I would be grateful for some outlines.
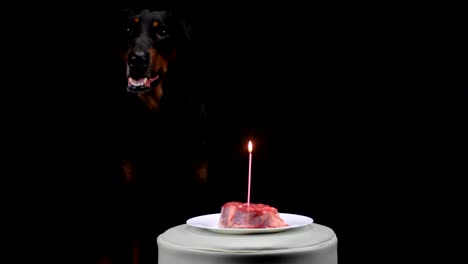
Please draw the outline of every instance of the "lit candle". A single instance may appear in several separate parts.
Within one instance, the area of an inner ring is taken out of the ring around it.
[[[250,141],[248,142],[249,160],[248,177],[248,185],[247,202],[248,207],[250,204],[250,198],[251,180],[251,173],[252,155],[252,142]]]

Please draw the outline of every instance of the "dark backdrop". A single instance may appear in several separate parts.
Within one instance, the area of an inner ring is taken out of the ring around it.
[[[458,49],[461,44],[456,30],[459,18],[455,14],[447,20],[442,18],[444,11],[436,8],[399,5],[322,4],[296,5],[211,4],[186,4],[170,2],[160,4],[181,9],[194,27],[194,45],[203,56],[199,63],[200,87],[208,116],[207,138],[210,159],[209,180],[212,185],[212,204],[197,204],[196,213],[215,213],[225,201],[246,200],[248,155],[246,145],[250,137],[254,142],[251,202],[261,202],[277,207],[280,211],[311,216],[315,222],[333,228],[339,239],[339,263],[379,263],[401,263],[401,256],[408,254],[411,261],[425,258],[415,245],[431,243],[432,234],[443,232],[457,234],[451,223],[452,211],[461,199],[460,189],[455,183],[466,174],[466,82],[462,78],[462,55]],[[48,27],[61,33],[53,37],[50,46],[59,57],[51,56],[49,65],[53,86],[50,95],[50,156],[63,182],[65,203],[61,208],[69,225],[63,232],[72,237],[78,237],[83,229],[90,240],[101,216],[105,214],[106,196],[116,184],[112,171],[102,164],[111,163],[115,118],[122,89],[118,56],[119,10],[139,3],[111,5],[77,2],[62,5],[63,11],[54,14]],[[86,255],[87,241],[83,240],[78,254]],[[442,220],[450,224],[443,229],[435,229]]]

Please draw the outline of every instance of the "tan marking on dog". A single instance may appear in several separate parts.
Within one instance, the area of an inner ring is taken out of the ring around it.
[[[151,91],[136,95],[139,97],[149,110],[153,111],[157,111],[158,110],[163,93],[162,84],[160,83],[152,90]]]
[[[198,163],[198,164],[196,172],[196,179],[199,183],[206,184],[208,180],[208,162],[204,161],[206,162],[202,162]]]
[[[123,172],[125,177],[125,181],[127,184],[133,182],[135,178],[135,170],[134,166],[130,161],[126,160],[125,159],[122,163]]]

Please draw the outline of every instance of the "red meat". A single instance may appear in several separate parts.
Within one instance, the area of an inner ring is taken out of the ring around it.
[[[276,208],[260,203],[255,204],[251,203],[250,204],[238,202],[228,202],[222,206],[218,227],[227,228],[275,228],[289,226],[286,222],[280,218],[278,211]]]

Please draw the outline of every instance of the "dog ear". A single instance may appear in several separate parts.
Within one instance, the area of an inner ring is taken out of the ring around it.
[[[188,41],[192,39],[192,27],[186,15],[179,11],[171,10],[173,11],[169,11],[170,15],[173,19],[173,23],[176,24],[177,36],[180,40],[184,41]]]
[[[179,21],[180,27],[185,40],[191,40],[192,38],[192,27],[190,23],[184,18],[180,18],[178,19]]]

